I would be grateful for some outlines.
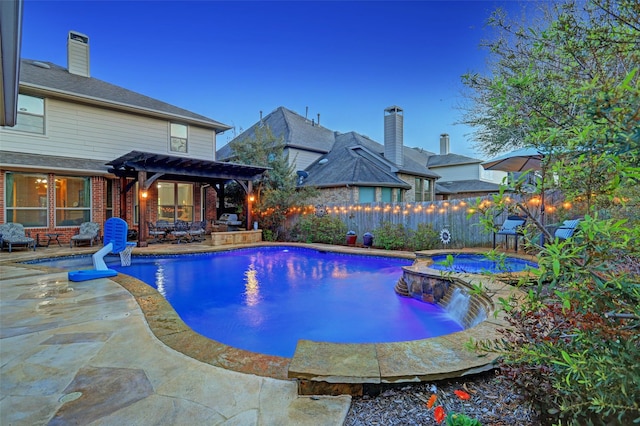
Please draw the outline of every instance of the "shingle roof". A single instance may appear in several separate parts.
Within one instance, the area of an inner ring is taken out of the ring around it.
[[[396,176],[397,167],[383,158],[379,157],[367,147],[368,143],[363,143],[367,139],[357,133],[352,132],[336,135],[336,141],[331,151],[322,157],[323,161],[317,160],[306,169],[308,176],[304,181],[303,185],[322,187],[343,186],[348,184],[362,186],[380,186],[410,189],[411,186]]]
[[[263,126],[267,126],[276,138],[282,137],[286,148],[297,148],[320,153],[326,153],[330,151],[335,141],[334,132],[288,109],[281,106],[276,109],[234,139],[239,140],[249,139],[255,137],[256,128]],[[232,152],[229,143],[218,150],[216,159],[223,160],[232,158]]]
[[[106,106],[113,108],[146,115],[165,117],[211,129],[218,133],[229,129],[231,127],[206,117],[161,101],[91,77],[85,77],[69,73],[67,69],[49,62],[44,62],[25,59],[21,59],[20,82],[21,89],[38,93],[43,92],[50,96],[55,96],[63,98],[73,98],[77,101]]]
[[[307,167],[309,177],[305,179],[304,185],[323,186],[341,186],[348,184],[363,186],[369,185],[408,188],[412,187],[396,176],[399,172],[429,178],[439,178],[438,174],[431,171],[425,166],[430,152],[404,147],[404,166],[398,166],[384,158],[384,145],[355,132],[343,133],[334,132],[282,106],[274,110],[260,121],[234,139],[238,140],[255,137],[255,129],[259,126],[267,126],[276,137],[283,137],[285,146],[325,154],[322,158],[329,160],[323,164],[316,162]],[[222,160],[232,158],[231,148],[228,143],[217,152],[217,159]]]
[[[450,154],[441,155],[435,154],[428,156],[427,162],[425,163],[429,168],[446,167],[455,165],[474,164],[478,164],[482,162],[482,160],[476,159],[458,154],[454,154],[450,153]]]
[[[4,151],[0,151],[0,167],[12,166],[12,170],[17,167],[23,169],[30,170],[28,169],[51,171],[63,171],[86,172],[95,174],[96,172],[107,174],[108,167],[104,161],[78,158],[61,157],[49,155],[32,154]]]

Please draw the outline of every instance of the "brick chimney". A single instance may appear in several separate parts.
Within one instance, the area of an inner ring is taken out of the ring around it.
[[[384,157],[388,160],[399,166],[403,166],[403,110],[397,106],[392,106],[384,109]]]
[[[450,138],[448,134],[444,133],[440,135],[440,155],[446,155],[450,153]]]
[[[89,45],[89,37],[76,31],[70,31],[68,35],[67,45],[68,59],[68,71],[69,73],[85,77],[90,77]]]

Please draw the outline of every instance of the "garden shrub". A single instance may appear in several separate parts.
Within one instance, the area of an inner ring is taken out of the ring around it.
[[[540,252],[537,286],[530,288],[523,303],[513,305],[507,317],[511,327],[503,331],[503,341],[480,344],[483,349],[496,350],[503,354],[501,373],[516,385],[538,410],[542,424],[629,424],[640,421],[640,327],[640,253],[634,241],[639,241],[640,232],[637,226],[628,227],[625,220],[598,220],[587,215],[581,224],[579,232],[570,240],[547,245]]]
[[[347,231],[346,225],[337,217],[328,215],[320,217],[313,215],[302,216],[296,227],[295,231],[298,235],[298,240],[302,242],[311,243],[344,244]]]
[[[439,232],[434,229],[432,224],[423,223],[419,223],[416,230],[410,231],[407,244],[407,248],[414,251],[428,250],[436,248],[439,241]]]
[[[383,222],[380,227],[375,229],[373,233],[375,237],[374,240],[374,245],[377,247],[381,247],[387,250],[401,250],[408,246],[409,234],[409,230],[402,224],[394,224],[390,222]]]

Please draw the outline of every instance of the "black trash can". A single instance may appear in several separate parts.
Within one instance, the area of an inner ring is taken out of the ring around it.
[[[368,232],[363,235],[363,245],[368,248],[371,248],[373,244],[373,235],[370,233]]]

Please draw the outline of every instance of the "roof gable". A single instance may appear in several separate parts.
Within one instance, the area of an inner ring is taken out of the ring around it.
[[[282,137],[285,148],[294,148],[321,153],[326,153],[330,151],[335,141],[334,132],[317,124],[313,120],[309,120],[294,112],[281,106],[276,109],[236,137],[230,142],[254,138],[256,134],[256,128],[267,126],[276,138]],[[218,150],[217,154],[217,158],[221,160],[229,159],[233,157],[233,153],[229,143]]]

